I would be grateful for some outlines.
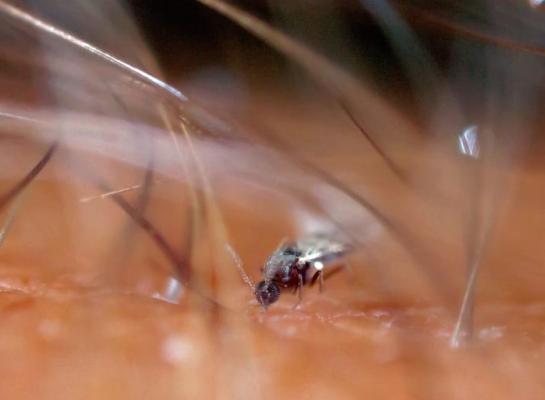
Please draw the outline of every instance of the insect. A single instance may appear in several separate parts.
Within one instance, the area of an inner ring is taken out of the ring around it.
[[[334,264],[340,260],[351,248],[347,243],[335,240],[324,234],[310,236],[294,242],[283,242],[268,259],[262,269],[263,279],[255,287],[256,300],[265,308],[277,301],[282,289],[292,289],[298,293],[299,301],[295,306],[302,300],[302,287],[308,283],[312,286],[317,280],[322,291],[324,277],[324,270],[326,266]]]

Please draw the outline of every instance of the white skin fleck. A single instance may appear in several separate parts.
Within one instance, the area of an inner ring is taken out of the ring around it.
[[[479,338],[483,340],[492,340],[501,338],[504,334],[505,330],[505,326],[493,326],[485,328],[484,328],[479,331]]]
[[[183,363],[187,362],[193,357],[194,353],[194,349],[189,340],[188,340],[182,336],[170,336],[165,339],[162,344],[161,349],[161,355],[164,361],[170,364],[175,365],[179,365]]]

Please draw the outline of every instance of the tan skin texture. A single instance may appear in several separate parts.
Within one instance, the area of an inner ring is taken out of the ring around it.
[[[183,167],[173,155],[176,147],[165,132],[166,148],[155,147],[155,170],[145,214],[192,270],[189,287],[165,300],[172,277],[177,276],[171,263],[148,235],[109,198],[79,201],[105,192],[83,169],[116,190],[143,183],[146,163],[136,166],[71,147],[75,132],[67,129],[51,162],[18,200],[15,218],[0,249],[0,399],[20,400],[149,399],[390,399],[395,400],[544,399],[545,315],[544,283],[543,143],[528,140],[516,157],[492,161],[481,175],[498,186],[482,191],[488,196],[484,208],[494,223],[483,256],[477,291],[473,338],[461,350],[448,347],[464,287],[475,216],[474,190],[483,186],[475,164],[458,155],[455,141],[437,142],[432,134],[460,123],[434,111],[452,110],[451,104],[432,104],[429,119],[415,128],[413,137],[400,137],[398,131],[371,132],[405,174],[403,183],[372,148],[336,102],[315,87],[304,92],[301,74],[280,78],[298,88],[287,90],[270,76],[269,58],[260,61],[217,25],[220,53],[232,54],[228,68],[254,84],[266,75],[268,84],[253,91],[244,85],[231,93],[220,75],[220,82],[191,81],[186,75],[178,86],[193,100],[230,125],[235,138],[277,147],[278,154],[294,163],[286,165],[252,147],[244,153],[222,138],[211,141],[220,145],[211,149],[197,133],[194,145],[209,177],[219,212],[201,180],[194,195],[206,212],[193,234],[192,256],[187,250],[192,186],[183,182]],[[139,121],[165,128],[157,113],[158,98],[112,67],[56,42],[58,53],[43,54],[43,38],[21,30],[1,44],[0,89],[3,104],[63,106],[94,115]],[[333,216],[361,242],[344,261],[346,269],[325,282],[324,292],[305,287],[301,304],[294,310],[297,297],[287,291],[264,313],[223,247],[228,238],[254,282],[260,280],[260,267],[284,238],[295,239],[307,228],[301,209],[326,220]],[[21,138],[1,118],[0,147],[0,195],[10,189],[43,155],[52,137],[41,142],[26,135],[41,130],[27,130]],[[140,66],[148,63],[133,50],[142,45],[108,9],[103,23],[78,10],[71,28],[86,27],[110,40],[95,43]],[[184,28],[179,43],[166,52],[181,72],[207,55],[205,42],[187,40]],[[372,203],[388,221],[387,226],[348,196],[335,192],[305,161],[331,174]],[[151,141],[139,137],[138,129],[126,129],[106,138],[105,148],[149,149]],[[394,74],[381,83],[391,91],[381,96],[397,105],[407,101],[397,99],[398,77]],[[121,195],[132,205],[147,203],[141,187]],[[492,114],[496,127],[519,128],[506,113]],[[535,120],[535,126],[512,130],[518,134],[531,129],[540,134],[544,123]],[[513,53],[513,60],[497,64],[514,71],[519,53]],[[171,176],[160,173],[161,162],[174,164]],[[0,224],[8,218],[13,202],[0,211]],[[450,50],[451,43],[436,31],[429,32]],[[102,126],[86,120],[84,124],[100,135]],[[226,63],[213,51],[210,65]],[[401,107],[413,119],[416,105]],[[53,61],[51,76],[41,67]],[[307,29],[296,14],[292,23]],[[189,146],[177,132],[183,149]],[[223,221],[227,232],[217,229]]]
[[[544,392],[543,375],[545,305],[541,292],[544,277],[540,270],[539,233],[542,229],[542,217],[533,213],[543,172],[540,167],[525,167],[508,173],[508,181],[517,185],[509,206],[502,209],[502,221],[481,276],[474,339],[467,347],[456,351],[447,346],[464,280],[463,244],[440,232],[464,232],[458,216],[444,212],[441,222],[415,205],[422,204],[409,190],[400,190],[379,159],[371,155],[362,162],[359,152],[350,153],[350,144],[363,142],[343,115],[335,117],[330,107],[310,102],[291,105],[292,113],[315,118],[282,119],[287,104],[279,102],[272,108],[269,96],[266,108],[256,101],[237,112],[262,115],[262,123],[272,128],[297,129],[303,142],[306,134],[323,136],[322,147],[327,148],[327,133],[334,127],[345,133],[344,145],[326,153],[328,167],[353,164],[354,175],[368,182],[368,190],[381,189],[375,199],[388,211],[389,194],[396,194],[396,203],[408,207],[399,211],[419,238],[436,237],[438,252],[424,260],[452,260],[447,264],[429,262],[448,282],[449,293],[438,289],[440,283],[409,263],[394,239],[384,234],[348,259],[351,267],[327,281],[324,293],[305,288],[303,303],[294,311],[295,296],[284,292],[279,302],[263,313],[227,257],[207,261],[206,245],[197,246],[194,277],[199,292],[220,300],[220,305],[207,301],[193,289],[184,292],[176,305],[151,297],[152,293],[162,290],[171,271],[168,263],[145,234],[134,226],[121,235],[122,226],[131,226],[129,219],[109,200],[95,200],[83,207],[76,199],[100,193],[80,177],[73,182],[47,180],[64,168],[61,152],[27,195],[0,255],[0,399],[162,399],[203,398],[324,399],[339,398],[400,399],[537,398]],[[216,189],[233,242],[254,281],[259,277],[259,266],[284,236],[292,235],[294,221],[288,206],[279,200],[244,187],[222,191],[221,181]],[[175,207],[184,188],[170,181],[153,189],[159,192],[148,212],[170,240],[179,243],[183,210]],[[26,143],[16,143],[21,170],[41,153]],[[421,153],[409,148],[400,153],[404,160],[416,159]],[[455,199],[458,189],[448,184],[447,199]],[[324,154],[318,143],[308,151]],[[211,109],[220,99],[208,98]],[[138,194],[128,193],[126,199],[135,200]],[[128,172],[119,166],[119,175]]]

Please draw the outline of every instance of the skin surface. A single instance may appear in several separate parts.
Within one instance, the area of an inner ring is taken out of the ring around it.
[[[0,91],[13,103],[34,109],[44,105],[86,113],[75,117],[79,130],[65,120],[55,121],[53,134],[39,126],[19,128],[2,120],[0,193],[6,193],[36,164],[54,138],[60,141],[58,150],[36,180],[15,201],[0,211],[2,224],[14,216],[0,250],[0,399],[333,399],[542,399],[544,392],[545,275],[543,271],[545,218],[542,212],[544,185],[542,120],[528,117],[508,103],[490,116],[478,84],[474,94],[464,78],[450,83],[466,96],[458,109],[442,98],[419,120],[412,97],[398,92],[396,69],[382,71],[381,96],[405,111],[399,122],[412,127],[405,136],[396,130],[369,132],[398,169],[393,171],[334,98],[300,78],[300,70],[276,80],[274,60],[261,43],[239,43],[241,31],[226,39],[220,24],[220,42],[232,59],[217,61],[230,66],[216,76],[214,68],[201,71],[203,58],[214,67],[219,52],[195,32],[181,54],[176,41],[164,55],[173,70],[181,69],[179,86],[190,99],[182,111],[208,129],[192,130],[188,141],[177,114],[156,96],[79,53],[55,53],[52,78],[40,68],[45,59],[41,51],[3,54],[14,63],[0,75]],[[265,313],[244,281],[225,245],[233,247],[253,283],[261,280],[261,266],[285,237],[293,241],[316,228],[339,230],[356,240],[355,250],[345,258],[346,268],[326,281],[324,293],[305,286],[302,303],[294,310],[297,297],[285,291]],[[463,347],[454,350],[449,344],[475,248],[481,253],[472,336]],[[460,154],[457,134],[469,124],[455,114],[469,108],[472,124],[503,137],[492,157],[484,144],[478,160]],[[99,44],[139,60],[129,26],[107,23]],[[118,195],[160,232],[176,256],[170,258],[144,228],[105,191],[130,189]],[[468,65],[459,75],[475,70],[480,85],[479,65]],[[453,58],[470,53],[465,41]],[[517,82],[516,64],[505,63]],[[173,12],[175,26],[186,27]],[[159,134],[136,122],[162,129]],[[25,35],[20,48],[31,48]],[[89,18],[89,33],[97,25]],[[72,15],[86,20],[86,13]]]
[[[520,204],[534,205],[543,171],[535,166],[507,171],[518,187],[510,204],[502,214],[501,228],[483,269],[479,286],[474,338],[465,349],[450,349],[449,342],[459,297],[444,296],[423,269],[409,267],[409,258],[384,231],[367,244],[371,248],[349,256],[350,269],[327,280],[324,293],[305,288],[303,304],[292,310],[296,297],[286,292],[267,312],[263,312],[229,260],[212,268],[197,256],[193,278],[200,283],[170,303],[152,294],[161,293],[172,274],[168,263],[146,235],[132,225],[126,215],[108,198],[81,204],[76,201],[81,194],[93,195],[97,190],[79,180],[69,183],[53,179],[63,167],[61,153],[32,187],[21,208],[0,255],[0,311],[3,322],[0,332],[0,397],[17,399],[98,398],[120,399],[239,398],[371,398],[396,399],[539,398],[543,391],[543,375],[545,304],[540,295],[544,277],[538,272],[540,217]],[[224,218],[231,231],[232,243],[242,257],[250,275],[257,281],[260,266],[294,222],[289,206],[242,186],[233,191],[221,191],[222,183],[216,181]],[[179,224],[174,193],[179,193],[174,183],[153,188],[163,193],[147,212],[172,241]],[[406,216],[405,224],[419,226],[414,235],[437,236],[436,244],[455,261],[458,247],[439,234],[460,219],[455,215],[443,218],[438,228],[432,215],[426,221],[417,210]],[[447,268],[438,264],[431,269],[449,280],[448,290],[461,296],[465,264],[452,262]],[[299,132],[317,132],[337,124],[346,130],[347,124],[329,118],[329,107],[317,114],[325,118],[298,119]],[[397,185],[378,178],[382,197],[394,192],[411,202],[411,191],[399,191]],[[294,125],[293,120],[276,118],[283,106],[269,108],[260,115],[278,125]],[[328,165],[356,163],[348,151],[328,153]],[[30,146],[18,145],[19,162],[30,166],[38,153]],[[383,172],[380,158],[365,162]],[[517,225],[527,220],[520,238]],[[202,296],[224,299],[215,304]],[[125,239],[137,244],[123,248]],[[128,192],[127,198],[133,201],[137,194]],[[209,280],[215,267],[215,285]],[[522,260],[520,253],[532,248]],[[407,153],[404,160],[419,156]],[[315,110],[322,106],[309,104]]]

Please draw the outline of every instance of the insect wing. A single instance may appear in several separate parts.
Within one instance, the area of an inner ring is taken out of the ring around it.
[[[305,238],[297,242],[297,246],[300,250],[302,254],[299,259],[302,261],[311,263],[320,262],[326,264],[334,261],[342,257],[350,250],[350,246],[344,242],[333,240],[325,236],[311,236],[313,237]]]

